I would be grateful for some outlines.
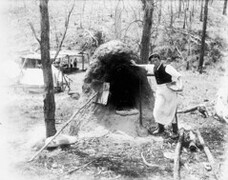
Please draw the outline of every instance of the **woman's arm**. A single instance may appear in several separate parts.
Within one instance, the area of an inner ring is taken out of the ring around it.
[[[154,75],[154,64],[136,64],[134,60],[131,60],[132,66],[142,67],[143,68],[147,71],[147,75],[148,74]]]
[[[172,81],[169,85],[171,86],[169,87],[172,87],[171,89],[175,90],[175,89],[172,88],[177,88],[176,89],[176,91],[182,91],[183,89],[182,75],[174,68],[172,66],[168,65],[167,64],[165,71],[172,76]]]

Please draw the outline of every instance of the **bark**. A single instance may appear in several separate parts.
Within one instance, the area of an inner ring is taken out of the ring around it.
[[[141,43],[141,51],[140,53],[141,63],[146,63],[148,62],[149,52],[150,43],[151,31],[152,26],[153,12],[153,0],[146,0],[144,6],[144,12],[143,25],[143,29]]]
[[[162,0],[160,0],[160,5],[159,10],[158,21],[160,25],[162,14]]]
[[[227,4],[228,0],[224,0],[223,13],[223,15],[227,15]]]
[[[205,0],[201,0],[201,5],[200,16],[200,20],[202,23],[203,19],[203,1]]]
[[[173,4],[172,0],[170,2],[170,12],[171,10],[170,14],[171,12],[170,21],[170,27],[174,26],[173,25]]]
[[[198,69],[201,75],[202,72],[204,59],[205,49],[205,42],[206,34],[207,26],[208,10],[208,4],[209,0],[205,0],[204,13],[204,17],[203,28],[201,42],[201,52],[200,56]]]
[[[186,8],[184,11],[184,20],[183,29],[185,29],[186,25],[187,15]]]
[[[41,50],[41,57],[42,67],[44,79],[45,92],[44,93],[44,105],[43,110],[44,108],[44,115],[46,130],[46,137],[48,137],[52,136],[56,133],[55,122],[55,102],[54,93],[53,80],[51,64],[52,64],[50,60],[50,54],[49,29],[50,29],[49,22],[48,1],[49,0],[40,0],[40,4],[41,24],[41,44],[40,42]]]
[[[182,10],[181,4],[182,6],[182,0],[179,0],[179,9],[178,16],[179,18]]]

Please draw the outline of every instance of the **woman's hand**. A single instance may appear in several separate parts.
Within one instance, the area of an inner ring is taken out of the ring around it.
[[[137,65],[134,60],[130,60],[132,66],[137,66]]]

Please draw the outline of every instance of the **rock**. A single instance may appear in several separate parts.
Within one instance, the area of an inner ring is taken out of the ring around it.
[[[77,142],[77,138],[76,136],[72,136],[61,134],[55,138],[48,146],[50,148],[58,147],[59,146],[64,145],[68,145],[73,144]],[[50,137],[45,140],[45,145],[50,139],[51,137],[52,139],[52,136]]]

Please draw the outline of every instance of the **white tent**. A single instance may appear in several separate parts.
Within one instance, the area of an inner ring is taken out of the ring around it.
[[[43,73],[42,69],[38,68],[27,68],[22,70],[22,76],[20,80],[20,83],[25,85],[29,85],[40,86],[40,87],[44,86],[44,82]],[[52,65],[52,66],[53,79],[54,87],[57,87],[63,83],[63,76],[61,71],[56,68]]]
[[[42,88],[44,87],[44,83],[43,72],[41,68],[41,59],[40,54],[34,53],[33,54],[29,54],[21,57],[22,61],[21,75],[19,81],[20,84],[26,87],[31,88]],[[53,81],[54,87],[62,87],[66,80],[63,76],[64,76],[62,72],[53,65],[52,64]],[[63,58],[66,56],[59,56],[56,58]]]

